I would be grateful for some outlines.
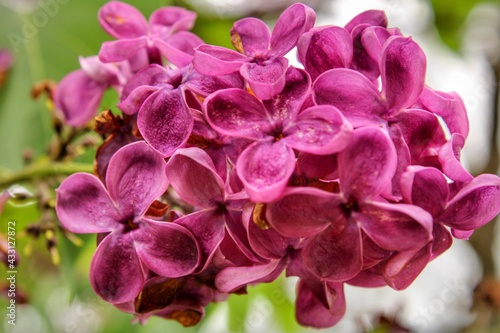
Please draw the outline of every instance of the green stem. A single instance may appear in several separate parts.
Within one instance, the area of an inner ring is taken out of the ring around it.
[[[32,164],[19,171],[0,175],[0,188],[8,187],[13,184],[38,178],[48,178],[56,176],[67,176],[77,172],[81,172],[94,173],[94,167],[92,164],[82,163],[71,163],[51,162],[49,163],[38,163]]]

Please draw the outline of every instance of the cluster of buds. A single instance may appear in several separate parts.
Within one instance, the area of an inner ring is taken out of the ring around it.
[[[296,3],[281,13],[272,32],[263,21],[248,17],[235,22],[230,34],[234,50],[206,44],[190,31],[197,15],[179,7],[165,7],[154,12],[148,20],[132,6],[114,0],[102,6],[98,16],[103,29],[118,40],[105,42],[96,57],[81,59],[82,68],[67,75],[56,88],[54,100],[67,125],[83,126],[95,116],[105,90],[112,88],[119,92],[121,116],[106,112],[97,117],[96,130],[106,138],[96,155],[96,174],[75,173],[63,181],[57,191],[56,211],[63,226],[73,233],[97,233],[98,245],[90,266],[90,281],[97,294],[123,311],[133,313],[141,323],[153,315],[177,320],[187,326],[197,324],[204,315],[204,307],[233,293],[244,293],[248,285],[271,282],[283,273],[297,277],[296,318],[301,325],[320,328],[334,326],[345,314],[344,284],[370,288],[387,285],[399,291],[409,286],[428,263],[450,247],[453,238],[466,239],[477,229],[495,217],[500,211],[500,177],[488,173],[474,177],[460,163],[460,154],[469,130],[466,110],[458,94],[436,91],[425,85],[426,57],[416,42],[388,24],[385,12],[374,10],[361,13],[344,26],[315,26],[315,12],[304,4]],[[302,68],[292,67],[285,56],[296,47]]]

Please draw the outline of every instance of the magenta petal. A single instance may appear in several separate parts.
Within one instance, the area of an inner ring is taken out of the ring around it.
[[[451,134],[455,133],[459,133],[465,138],[467,138],[469,131],[469,123],[466,109],[464,103],[458,94],[454,92],[450,93],[445,93],[433,90],[425,86],[420,98],[420,102],[430,111],[443,118]]]
[[[363,46],[366,53],[379,64],[382,63],[383,47],[385,43],[392,35],[390,31],[384,27],[377,26],[373,26],[367,28],[362,31],[361,36],[361,42]]]
[[[145,213],[151,203],[167,190],[168,184],[165,172],[166,164],[162,157],[153,149],[144,142],[140,141],[128,145],[117,151],[110,160],[106,175],[106,184],[111,197],[117,204],[123,217],[136,216],[140,216]]]
[[[286,84],[282,91],[272,99],[263,101],[263,103],[270,114],[271,117],[275,124],[285,124],[289,123],[295,119],[305,100],[309,96],[311,85],[311,80],[308,74],[304,70],[295,68],[290,66],[286,71]]]
[[[408,107],[416,101],[422,92],[424,87],[426,70],[426,60],[425,55],[417,43],[413,41],[410,37],[394,36],[389,39],[385,45],[381,63],[382,93],[386,98],[389,107],[395,111]]]
[[[274,229],[276,228],[262,229],[258,227],[251,217],[249,218],[244,218],[243,221],[247,230],[249,243],[252,249],[261,257],[270,260],[279,260],[287,254],[290,247],[293,247],[294,240],[283,236]]]
[[[248,62],[250,58],[235,51],[221,47],[203,44],[197,47],[193,59],[193,65],[198,72],[205,75],[222,75],[234,73],[239,71],[243,63]]]
[[[443,170],[444,174],[450,178],[455,181],[467,183],[471,181],[474,177],[468,172],[460,162],[461,151],[465,143],[465,139],[461,134],[457,133],[453,133],[450,140],[446,144],[442,146],[438,153],[438,158]]]
[[[133,115],[137,113],[140,109],[142,105],[149,96],[160,89],[159,87],[149,86],[140,86],[132,91],[124,100],[117,104],[117,107],[125,114],[129,115]]]
[[[363,263],[362,260],[362,243],[361,232],[357,224],[352,221],[344,221],[340,224],[345,224],[345,228],[339,233],[335,225],[337,222],[332,223],[333,226],[328,228],[319,234],[309,239],[305,245],[302,252],[302,259],[307,268],[319,278],[331,281],[345,281],[354,277],[361,271]],[[335,220],[341,221],[340,217]]]
[[[159,25],[165,27],[167,27],[173,31],[185,31],[190,30],[194,25],[197,15],[195,12],[187,10],[185,8],[173,6],[168,6],[157,10],[152,13],[149,19],[149,23],[152,25]]]
[[[332,26],[312,28],[309,32],[303,34],[299,40],[298,45],[299,58],[307,71],[311,76],[313,80],[326,71],[335,68],[349,68],[353,57],[353,42],[348,31],[340,27]]]
[[[296,310],[296,318],[299,323],[304,326],[310,326],[316,328],[328,328],[334,325],[343,318],[346,308],[344,293],[342,283],[323,282],[323,283],[308,281],[301,279],[298,283],[297,289]]]
[[[192,69],[189,73],[183,84],[188,89],[193,92],[200,96],[205,97],[217,91],[230,88],[238,88],[242,89],[245,87],[245,83],[239,74],[235,73],[234,74],[211,76],[200,74],[196,70]]]
[[[254,96],[248,93],[246,90],[234,88],[219,91],[207,97],[203,105],[204,112],[209,123],[216,131],[224,135],[234,136],[255,139],[262,138],[270,129],[272,124],[270,122],[269,117],[265,108],[261,101]]]
[[[419,249],[432,240],[432,234],[433,220],[431,215],[420,207],[406,204],[395,204],[379,202],[363,203],[361,210],[363,215],[359,220],[363,231],[379,246],[384,249],[398,251],[411,251],[417,248]]]
[[[354,194],[357,198],[374,197],[381,193],[390,192],[392,178],[396,172],[397,162],[397,157],[394,145],[385,131],[377,127],[366,127],[355,130],[350,144],[338,156],[341,185],[342,191],[347,198]]]
[[[191,64],[196,47],[200,46],[203,42],[198,36],[190,32],[184,31],[180,31],[171,36],[165,41],[159,38],[154,38],[154,45],[159,49],[161,53],[167,60],[178,68],[182,68]]]
[[[435,223],[433,229],[433,240],[432,245],[431,260],[437,257],[446,251],[450,248],[453,242],[452,236],[446,227],[440,224]]]
[[[395,290],[403,290],[410,286],[412,282],[413,282],[426,266],[431,257],[431,243],[418,251],[414,251],[400,252],[396,254],[385,264],[384,277],[388,285]]]
[[[154,272],[162,276],[175,278],[188,275],[192,273],[198,265],[200,258],[200,251],[197,242],[191,233],[185,228],[174,223],[162,222],[158,222],[150,220],[142,219],[138,230],[131,232],[138,256],[146,266]]]
[[[248,147],[242,152],[237,161],[236,168],[239,175],[251,200],[255,202],[270,202],[278,199],[281,195],[287,183],[295,168],[295,156],[293,150],[280,141],[276,142],[266,141],[258,141]]]
[[[128,4],[118,1],[111,1],[100,8],[98,15],[99,21],[104,30],[117,39],[136,38],[147,34],[147,29],[148,29],[146,20],[142,14],[134,7]]]
[[[288,145],[300,151],[321,155],[333,154],[343,150],[349,143],[352,136],[352,126],[335,107],[328,105],[320,105],[311,107],[299,113],[293,125],[286,128],[284,132],[285,136],[283,139]]]
[[[231,30],[231,39],[234,46],[238,51],[252,57],[255,56],[260,56],[261,54],[269,49],[269,43],[271,34],[267,25],[262,21],[256,18],[248,17],[235,22]]]
[[[96,293],[106,301],[114,304],[119,303],[123,303],[132,300],[138,295],[142,288],[145,279],[141,264],[134,247],[134,242],[131,234],[111,233],[100,242],[92,259],[90,270],[90,282]]]
[[[296,46],[298,40],[302,33],[306,32],[313,27],[316,19],[316,15],[313,9],[301,3],[297,3],[288,7],[279,17],[273,30],[270,43],[270,47],[275,56],[283,56]]]
[[[175,221],[178,224],[189,230],[193,235],[198,243],[200,248],[200,267],[196,270],[201,270],[210,264],[212,258],[222,241],[225,235],[224,220],[222,215],[216,214],[214,210],[204,210],[196,212],[184,216]]]
[[[265,62],[263,65],[255,63],[247,63],[243,64],[240,70],[240,74],[247,80],[250,87],[255,95],[262,100],[267,100],[272,98],[279,94],[284,88],[286,81],[285,76],[288,65],[288,60],[285,58],[279,58]]]
[[[143,137],[148,143],[165,157],[172,155],[176,149],[183,146],[187,141],[191,133],[194,121],[192,116],[182,96],[181,90],[177,89],[173,90],[161,89],[150,96],[143,104],[139,112],[137,121],[138,127]]]
[[[329,225],[338,220],[339,211],[335,207],[341,203],[341,198],[337,195],[311,187],[305,188],[290,188],[285,190],[281,199],[275,202],[268,204],[266,210],[266,217],[268,221],[277,232],[287,237],[296,238],[300,238],[312,236],[326,229]],[[341,223],[335,222],[335,226],[340,230],[346,226]]]
[[[448,202],[444,212],[440,216],[436,217],[436,221],[449,226],[452,228],[465,231],[477,229],[492,220],[500,211],[500,179],[497,175],[487,174],[482,174],[473,179],[470,183],[465,186]]]
[[[56,211],[61,224],[70,231],[76,233],[98,233],[109,232],[119,226],[118,222],[120,218],[119,213],[110,198],[104,186],[98,178],[92,175],[84,173],[75,173],[64,180],[56,191]]]
[[[153,86],[157,87],[172,86],[168,83],[172,80],[169,69],[157,64],[150,64],[139,71],[132,76],[127,82],[127,83],[123,89],[121,98],[122,100],[138,88],[146,86]]]
[[[245,266],[227,267],[217,274],[215,281],[215,285],[220,292],[228,293],[238,289],[248,284],[264,278],[274,272],[278,268],[282,268],[279,264],[282,264],[280,260],[273,260],[268,263],[246,267]]]
[[[172,155],[167,164],[167,176],[172,186],[180,197],[182,199],[188,203],[200,208],[210,208],[215,207],[224,200],[224,182],[217,173],[214,165],[209,155],[201,149],[193,147],[191,148],[179,149]]]
[[[445,177],[441,171],[435,168],[418,166],[410,166],[403,174],[401,177],[401,191],[405,202],[416,205],[423,208],[433,216],[436,216],[443,211],[447,202],[449,193],[449,188]]]
[[[117,62],[130,59],[141,49],[145,47],[147,43],[146,37],[141,37],[134,39],[129,39],[112,41],[108,41],[103,43],[99,52],[99,59],[103,62]]]
[[[107,84],[100,82],[94,80],[90,77],[82,70],[76,70],[65,76],[59,83],[55,91],[54,98],[55,105],[63,114],[65,123],[72,126],[77,127],[84,125],[93,118],[98,108],[104,93],[107,88]]]
[[[340,110],[348,120],[352,122],[354,127],[372,122],[385,111],[385,106],[379,92],[371,81],[370,81],[363,75],[354,70],[340,68],[330,70],[320,75],[314,83],[313,88],[315,103],[320,105],[325,104],[334,106]]]
[[[357,26],[361,24],[368,24],[374,26],[378,26],[387,27],[388,22],[387,17],[384,11],[380,10],[368,10],[359,14],[353,18],[350,22],[346,24],[345,28],[350,32]]]

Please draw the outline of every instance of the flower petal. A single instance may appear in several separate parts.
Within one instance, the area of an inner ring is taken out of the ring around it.
[[[286,71],[288,67],[288,60],[285,58],[279,58],[262,63],[262,65],[255,63],[246,63],[241,66],[240,73],[247,81],[254,94],[259,98],[263,100],[271,99],[280,93],[284,88],[286,81]]]
[[[397,157],[394,145],[385,131],[377,127],[364,127],[354,131],[352,139],[347,148],[340,152],[338,157],[340,178],[340,184],[344,195],[347,199],[352,195],[359,199],[367,197],[374,197],[383,192],[390,193],[391,181],[396,171],[397,163]]]
[[[363,265],[362,256],[362,243],[361,232],[357,224],[352,221],[343,221],[340,217],[331,225],[333,225],[317,235],[310,238],[304,246],[302,253],[302,259],[307,268],[319,278],[331,281],[336,281],[343,282],[356,276],[361,270]],[[339,233],[335,225],[337,221],[344,225],[345,223],[345,228]]]
[[[384,277],[388,285],[395,290],[403,290],[410,286],[412,283],[422,271],[430,260],[432,246],[430,244],[417,251],[398,252],[385,264]]]
[[[273,260],[267,263],[251,266],[246,266],[227,267],[217,274],[215,281],[215,284],[219,292],[228,293],[236,290],[247,285],[249,283],[255,282],[264,278],[278,270],[279,270],[280,274],[284,267],[282,261],[278,260]]]
[[[296,46],[298,40],[303,33],[306,32],[313,27],[316,19],[316,15],[313,9],[301,3],[295,3],[287,8],[279,17],[273,29],[270,44],[270,48],[275,56],[283,56]]]
[[[194,120],[182,96],[182,92],[178,89],[171,90],[165,89],[161,89],[150,96],[143,104],[139,112],[137,121],[138,127],[143,137],[148,143],[165,157],[172,155],[177,148],[181,147],[187,142],[193,126]]]
[[[96,293],[105,300],[113,304],[122,303],[133,300],[137,296],[141,290],[145,279],[144,273],[134,247],[134,243],[131,234],[111,233],[102,240],[96,250],[91,262],[90,271],[90,282]]]
[[[216,92],[205,99],[203,109],[209,124],[218,132],[225,135],[254,139],[262,138],[270,129],[272,125],[266,110],[261,101],[254,96],[248,93],[246,90],[233,88],[235,89],[227,89]]]
[[[104,30],[112,36],[118,39],[132,38],[136,38],[147,34],[147,30],[148,28],[146,20],[142,14],[134,7],[128,4],[118,1],[110,1],[100,8],[98,14],[99,22]]]
[[[111,197],[118,205],[121,214],[125,217],[140,216],[145,213],[153,201],[161,195],[167,190],[168,184],[165,172],[166,164],[162,157],[142,140],[128,145],[122,148],[115,153],[109,163],[106,175],[106,184]]]
[[[99,82],[94,80],[90,77],[82,70],[76,70],[65,76],[59,83],[54,94],[54,102],[58,110],[62,112],[64,118],[64,122],[69,125],[75,127],[83,126],[93,118],[98,108],[104,93],[108,86],[106,83]]]
[[[387,27],[388,22],[387,17],[384,11],[380,10],[368,10],[361,13],[354,17],[351,21],[346,24],[345,29],[350,32],[357,26],[361,24],[367,24],[375,26]]]
[[[349,68],[353,57],[353,42],[348,31],[340,27],[332,26],[326,26],[311,29],[310,31],[303,34],[299,40],[298,45],[298,52],[299,58],[304,67],[311,76],[313,80],[317,78],[322,73],[334,68]]]
[[[423,208],[433,216],[436,216],[443,211],[447,202],[449,194],[449,187],[445,177],[441,171],[435,168],[419,166],[409,166],[401,178],[401,189],[403,197],[407,203],[413,204]]]
[[[193,60],[193,65],[198,72],[205,75],[222,75],[234,73],[239,71],[243,63],[250,61],[248,57],[235,51],[222,47],[203,44],[195,49]]]
[[[359,220],[362,229],[377,245],[384,249],[396,251],[413,251],[421,248],[432,240],[432,234],[433,220],[431,215],[420,207],[406,204],[396,204],[372,201],[363,203],[361,208],[362,216]]]
[[[222,241],[225,235],[224,220],[222,215],[217,213],[213,210],[201,210],[184,216],[174,221],[189,230],[193,235],[199,245],[200,251],[200,265],[197,271],[204,270],[211,262],[212,258]]]
[[[334,107],[329,105],[320,105],[311,107],[299,113],[293,125],[285,129],[285,136],[283,139],[287,144],[296,150],[320,155],[324,155],[336,153],[344,149],[349,143],[352,136],[352,125],[344,119],[340,111]]]
[[[160,38],[154,38],[153,41],[154,45],[159,49],[161,53],[167,60],[178,68],[182,68],[191,64],[196,47],[200,46],[203,42],[198,36],[190,32],[184,31],[180,31],[169,37],[168,39],[164,40]]]
[[[385,106],[379,92],[371,81],[370,81],[363,75],[354,70],[338,68],[327,71],[319,76],[313,85],[313,96],[315,103],[320,105],[325,104],[332,105],[339,109],[348,120],[356,127],[375,122],[380,122],[378,116],[385,112]]]
[[[325,282],[321,283],[309,281],[302,279],[298,281],[297,292],[297,296],[295,308],[296,318],[299,323],[304,326],[310,326],[318,329],[331,327],[343,318],[346,308],[344,293],[342,283]]]
[[[248,147],[242,152],[237,161],[236,169],[240,177],[251,200],[255,202],[270,202],[278,199],[281,195],[287,183],[295,168],[295,156],[293,150],[282,142],[258,141]]]
[[[266,219],[278,233],[284,236],[292,238],[300,238],[313,236],[324,230],[333,223],[339,233],[345,226],[342,220],[338,217],[341,213],[336,207],[341,204],[341,199],[338,195],[310,187],[301,188],[287,188],[281,199],[275,202],[268,204],[266,210]]]
[[[269,100],[264,100],[263,103],[268,111],[275,124],[285,125],[295,119],[305,100],[309,96],[311,85],[311,81],[309,75],[304,70],[291,67],[289,67],[286,72],[286,84],[282,91],[275,97]]]
[[[192,148],[179,149],[172,155],[167,164],[166,170],[168,179],[178,195],[185,201],[190,204],[200,208],[217,208],[218,204],[224,201],[224,182],[216,172],[214,164],[210,157],[206,152],[199,148],[192,147]]]
[[[455,133],[459,133],[465,138],[467,138],[469,131],[469,123],[466,109],[464,103],[459,95],[454,92],[450,93],[446,93],[433,90],[427,87],[425,87],[420,97],[420,102],[430,111],[443,118],[451,134]]]
[[[259,19],[251,17],[247,17],[235,22],[231,30],[231,40],[233,45],[237,51],[251,57],[258,56],[267,51],[269,47],[270,38],[271,34],[267,25]]]
[[[500,179],[497,175],[487,174],[483,174],[478,176],[460,190],[447,204],[445,210],[440,216],[436,217],[436,222],[442,223],[456,229],[465,231],[477,229],[492,220],[500,211]]]
[[[192,234],[185,228],[175,223],[163,222],[158,222],[142,218],[138,230],[131,231],[134,241],[134,245],[136,248],[137,254],[144,264],[154,272],[162,276],[174,278],[189,275],[195,270],[199,263],[201,254],[198,244]]]
[[[99,51],[99,59],[103,62],[107,63],[112,62],[117,62],[132,59],[136,55],[138,51],[146,47],[147,43],[147,37],[140,37],[133,39],[127,39],[111,41],[103,42]]]
[[[181,7],[172,6],[168,6],[157,10],[152,13],[149,19],[149,23],[152,25],[159,25],[167,27],[173,31],[184,31],[191,30],[194,25],[197,15],[195,12],[186,9]]]
[[[444,174],[453,180],[459,182],[469,183],[474,178],[464,167],[460,162],[461,151],[465,143],[465,138],[461,134],[457,133],[453,133],[450,140],[446,144],[442,146],[438,153],[438,158],[443,170]]]
[[[61,223],[68,230],[75,233],[101,233],[111,231],[119,226],[120,216],[101,181],[96,177],[90,174],[82,173],[75,173],[64,180],[56,191],[56,212]]]
[[[387,40],[382,57],[381,64],[382,94],[387,99],[388,107],[396,112],[411,105],[418,99],[424,88],[426,68],[426,59],[424,53],[417,43],[412,40],[411,37],[393,36]]]

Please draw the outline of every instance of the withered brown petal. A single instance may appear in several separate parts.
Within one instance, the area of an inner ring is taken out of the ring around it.
[[[186,282],[184,278],[174,279],[159,277],[157,278],[153,278],[144,285],[143,289],[135,299],[135,311],[140,314],[151,312],[157,310],[161,310],[174,302],[175,298]]]

